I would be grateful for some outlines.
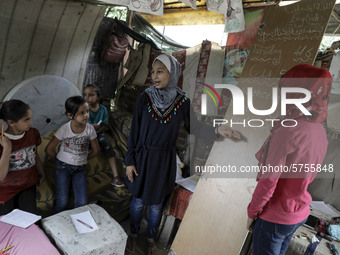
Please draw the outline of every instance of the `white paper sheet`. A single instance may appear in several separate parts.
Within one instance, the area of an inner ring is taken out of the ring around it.
[[[78,233],[87,233],[92,232],[98,229],[98,227],[91,214],[89,211],[85,211],[85,212],[70,215],[70,216],[75,227]]]
[[[310,205],[311,208],[322,212],[326,214],[331,216],[332,217],[336,217],[340,216],[338,212],[335,211],[326,204],[325,203],[324,201],[312,201]]]
[[[162,16],[163,14],[163,1],[165,0],[131,0],[129,6],[128,5],[129,10],[140,12],[147,13],[154,15],[158,15]]]
[[[225,13],[225,32],[229,33],[233,33],[243,31],[245,28],[245,23],[243,9],[242,1],[240,0],[234,0],[232,1],[228,1],[228,5],[227,10]]]
[[[26,228],[33,224],[37,221],[41,219],[41,216],[24,211],[23,211],[19,209],[14,209],[13,211],[3,216],[0,220],[3,222],[17,226],[22,228]]]
[[[181,179],[176,181],[176,183],[180,185],[186,189],[192,192],[194,192],[195,189],[197,185],[199,178],[199,176],[195,175],[193,175],[187,178]]]

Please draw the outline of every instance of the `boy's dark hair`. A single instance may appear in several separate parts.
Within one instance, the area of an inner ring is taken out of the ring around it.
[[[68,113],[72,115],[72,119],[75,116],[78,111],[79,107],[83,104],[86,103],[85,99],[81,96],[73,96],[68,98],[65,103],[65,110],[66,110],[65,114],[67,115]]]
[[[98,97],[101,97],[102,92],[101,91],[100,87],[94,84],[89,84],[85,86],[84,89],[88,88],[89,87],[93,87],[94,88],[96,92]]]
[[[26,115],[28,110],[30,109],[29,105],[20,100],[15,99],[11,99],[11,100],[3,102],[1,106],[0,113],[0,119],[2,119],[7,122],[9,120],[16,122],[18,121]]]

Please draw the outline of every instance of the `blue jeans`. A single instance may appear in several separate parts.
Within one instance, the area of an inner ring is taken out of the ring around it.
[[[133,199],[130,206],[130,229],[132,234],[137,234],[139,233],[143,212],[144,207],[143,200],[139,198],[133,197]],[[163,206],[163,204],[164,198],[161,203],[157,205],[149,205],[148,224],[146,234],[147,238],[154,238],[158,230],[162,214]]]
[[[274,223],[258,218],[255,223],[253,234],[253,255],[284,255],[288,248],[291,239],[296,230],[303,224],[308,220],[306,219],[299,223],[291,225],[278,224]]]
[[[70,184],[72,180],[72,184],[74,195],[74,208],[76,208],[87,204],[87,193],[86,170],[86,165],[82,165],[78,166],[70,165],[61,161],[56,158],[54,178],[55,176],[56,201],[56,212],[60,212],[67,209],[69,198]]]

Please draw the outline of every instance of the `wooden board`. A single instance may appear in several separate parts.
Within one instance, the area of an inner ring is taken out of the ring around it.
[[[264,26],[258,33],[252,48],[242,75],[246,79],[239,82],[238,86],[244,91],[249,87],[254,87],[253,100],[256,109],[269,109],[272,103],[271,92],[272,88],[277,83],[277,79],[272,79],[267,83],[263,78],[279,78],[282,72],[299,63],[313,63],[315,55],[335,2],[334,0],[319,1],[315,0],[307,0],[287,7],[271,7],[267,9],[263,19]],[[171,248],[172,254],[181,255],[190,255],[221,254],[236,255],[240,253],[247,235],[246,225],[247,219],[247,207],[251,199],[252,193],[256,185],[255,177],[256,173],[235,174],[224,173],[204,176],[199,182]],[[246,140],[238,142],[234,142],[228,139],[224,141],[215,143],[205,166],[234,166],[237,171],[244,167],[257,167],[257,162],[254,156],[268,136],[270,127],[266,125],[260,128],[243,127],[237,126],[233,127],[245,136]],[[290,37],[289,42],[281,38],[280,29],[287,31],[295,31],[294,27],[302,24],[296,39]],[[226,120],[234,119],[238,121],[242,119],[248,120],[255,117],[246,110],[245,116],[233,116],[231,105],[225,117]],[[276,118],[278,114],[274,112],[273,116],[256,116],[256,119]],[[294,14],[296,18],[302,18],[303,22],[299,24],[290,19]],[[310,25],[315,17],[320,21],[315,24]],[[311,29],[317,31],[314,36],[310,33]],[[258,83],[255,78],[262,78]],[[259,105],[264,108],[256,107]]]
[[[207,25],[216,24],[224,24],[225,20],[224,19],[224,15],[214,12],[206,10],[206,6],[197,6],[197,10],[189,8],[179,9],[173,8],[175,9],[164,9],[164,13],[163,16],[152,15],[150,14],[141,13],[142,17],[148,21],[148,22],[154,26],[165,26],[188,25],[200,25],[209,24]]]
[[[229,178],[225,175],[214,178],[201,178],[197,186],[171,248],[173,253],[177,255],[190,255],[221,254],[235,255],[239,253],[247,234],[246,225],[247,218],[246,209],[256,184],[253,173],[252,178],[242,177]],[[211,166],[215,165],[226,166],[257,165],[252,151],[256,151],[262,141],[262,136],[261,132],[257,132],[246,141],[243,141],[236,144],[228,139],[222,142],[216,142],[213,147],[206,165]],[[244,176],[252,177],[249,174]]]
[[[270,78],[279,77],[295,65],[302,63],[314,63],[316,55],[336,0],[327,0],[323,1],[315,0],[305,0],[297,3],[282,7],[275,6],[267,8],[246,63],[242,73],[242,77],[247,78],[257,77]]]

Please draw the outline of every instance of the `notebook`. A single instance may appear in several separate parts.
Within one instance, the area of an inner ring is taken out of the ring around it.
[[[87,233],[92,232],[98,229],[98,227],[89,210],[84,212],[75,214],[71,214],[70,216],[75,227],[78,233]]]
[[[23,228],[27,228],[28,227],[36,222],[41,219],[41,216],[39,215],[34,214],[18,209],[14,209],[13,211],[1,217],[0,221],[13,225]]]

